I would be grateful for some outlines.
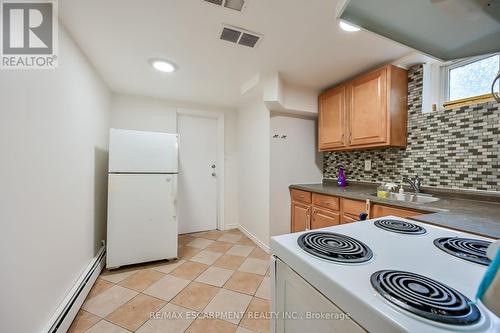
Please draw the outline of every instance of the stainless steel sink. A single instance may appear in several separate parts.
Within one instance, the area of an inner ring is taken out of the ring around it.
[[[441,199],[428,194],[418,194],[405,192],[404,194],[394,193],[390,192],[388,197],[384,199],[390,200],[406,202],[410,203],[419,204],[425,204],[435,202]],[[377,196],[376,192],[375,194],[371,194],[374,196]],[[385,198],[380,198],[383,199]]]

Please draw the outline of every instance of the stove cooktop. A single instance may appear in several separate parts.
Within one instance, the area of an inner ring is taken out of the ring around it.
[[[486,269],[485,263],[479,265],[465,260],[456,260],[440,251],[449,252],[439,248],[437,242],[447,239],[446,244],[457,242],[450,239],[467,239],[475,244],[470,252],[484,251],[490,241],[482,237],[390,216],[382,219],[364,221],[325,228],[317,231],[309,231],[272,237],[271,246],[273,253],[307,281],[314,281],[313,286],[355,319],[360,324],[371,332],[413,331],[418,332],[500,332],[500,319],[492,314],[479,302],[472,302]]]

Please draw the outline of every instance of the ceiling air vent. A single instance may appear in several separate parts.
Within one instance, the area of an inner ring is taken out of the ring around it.
[[[219,6],[223,4],[223,0],[204,0],[207,2],[214,4],[219,5]]]
[[[240,37],[242,34],[242,32],[232,29],[224,27],[221,34],[220,38],[223,40],[235,43],[237,43],[240,38]]]
[[[232,27],[228,26],[224,26],[220,34],[220,39],[227,41],[244,46],[254,48],[261,39],[261,36],[258,35],[240,28]]]
[[[238,43],[239,44],[245,46],[252,47],[252,49],[256,45],[260,38],[257,36],[246,33],[243,33]]]
[[[246,4],[247,0],[203,0],[205,1],[222,7],[242,12]]]

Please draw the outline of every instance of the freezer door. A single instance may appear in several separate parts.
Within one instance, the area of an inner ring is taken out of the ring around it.
[[[124,265],[177,257],[177,238],[178,230],[176,212],[177,175],[141,174],[109,174],[108,205],[107,244],[107,267],[116,267]]]
[[[109,158],[109,172],[113,173],[117,172],[128,173],[177,173],[178,167],[178,134],[173,134],[116,129],[110,129]]]

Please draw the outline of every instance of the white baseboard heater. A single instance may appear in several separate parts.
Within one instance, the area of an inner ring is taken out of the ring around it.
[[[106,256],[105,246],[102,246],[98,253],[89,264],[61,304],[51,319],[47,327],[42,333],[65,333],[69,328],[90,290],[105,265],[105,254]]]

